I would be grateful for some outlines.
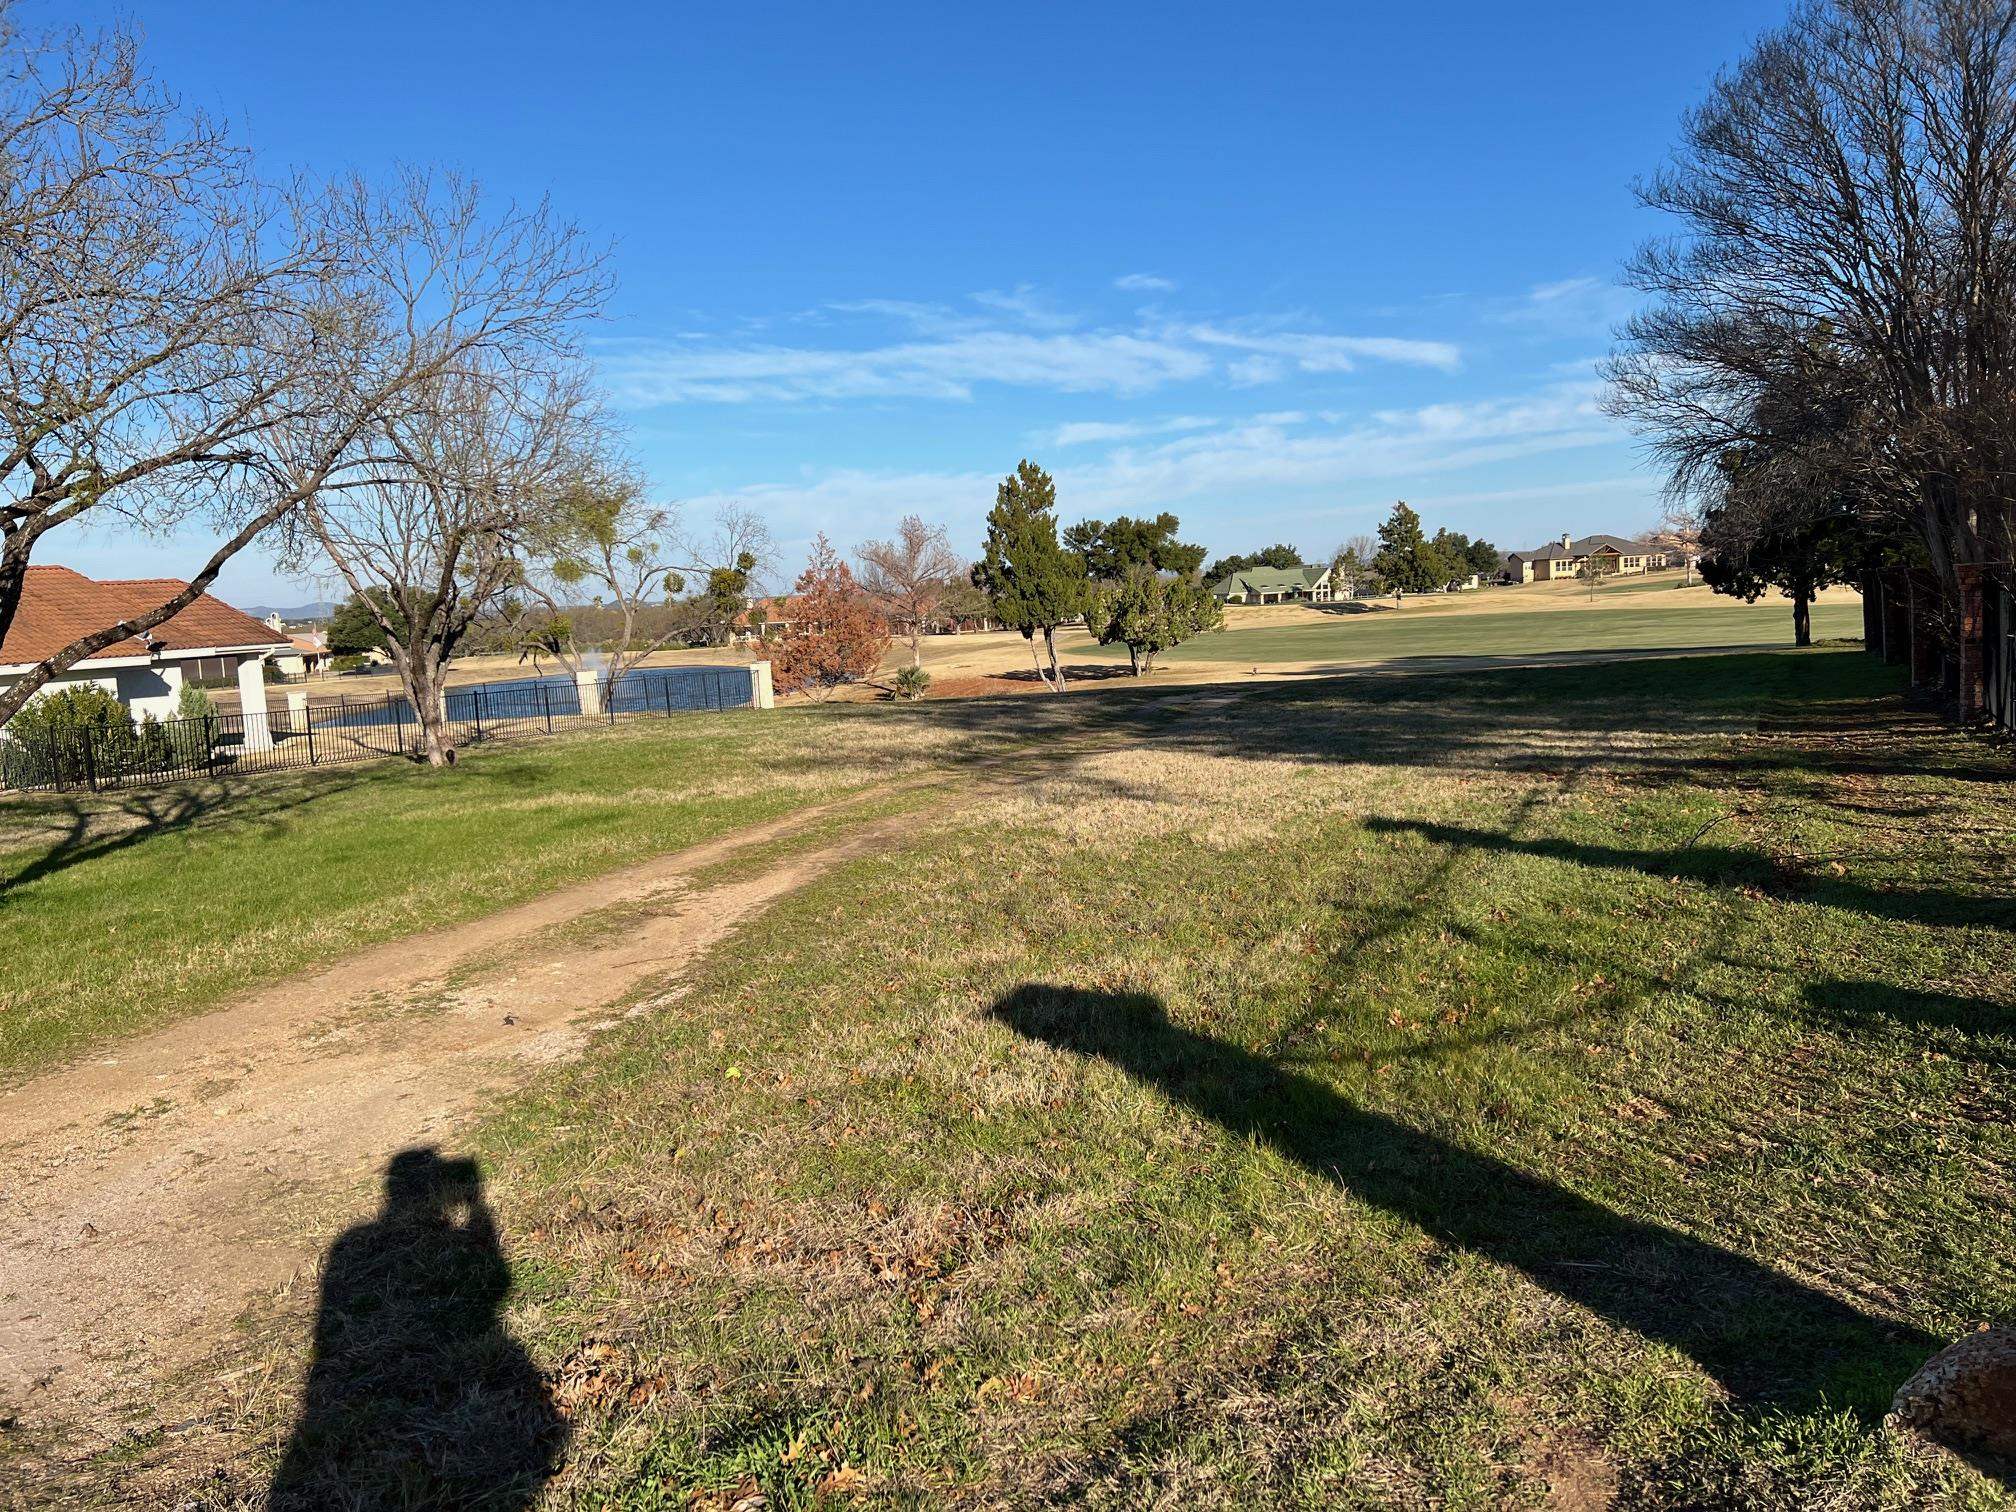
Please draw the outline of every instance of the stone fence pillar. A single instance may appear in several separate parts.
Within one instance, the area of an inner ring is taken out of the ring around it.
[[[268,751],[273,745],[267,708],[263,658],[249,657],[239,661],[237,672],[240,707],[243,718],[243,752]]]

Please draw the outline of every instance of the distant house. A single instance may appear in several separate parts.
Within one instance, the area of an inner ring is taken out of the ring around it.
[[[1508,581],[1520,583],[1578,578],[1593,559],[1603,573],[1618,575],[1636,575],[1667,566],[1667,553],[1659,546],[1603,533],[1577,540],[1564,533],[1558,541],[1536,550],[1508,554],[1501,573]]]
[[[246,709],[264,708],[264,660],[294,650],[290,641],[255,618],[206,594],[153,630],[99,650],[44,685],[51,690],[87,684],[103,687],[136,715],[172,718],[183,685],[237,682]],[[85,634],[149,610],[188,585],[173,579],[95,581],[62,566],[29,566],[16,613],[0,646],[0,690],[17,683],[33,666]]]
[[[327,644],[326,634],[322,632],[303,632],[285,635],[290,649],[274,654],[272,661],[283,678],[289,681],[298,681],[310,676],[319,676],[325,672],[332,656]]]
[[[756,643],[770,636],[780,635],[789,631],[794,621],[795,607],[792,597],[779,595],[754,599],[730,624],[730,641],[738,645]]]
[[[1326,566],[1300,566],[1292,568],[1257,567],[1229,574],[1211,586],[1211,594],[1223,604],[1261,604],[1299,602],[1329,602],[1334,598],[1330,569]]]

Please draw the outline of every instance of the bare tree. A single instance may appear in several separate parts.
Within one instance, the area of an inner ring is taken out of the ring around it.
[[[967,571],[966,562],[952,549],[945,527],[928,524],[916,514],[904,517],[893,540],[868,542],[856,548],[863,588],[879,603],[892,628],[906,634],[914,667],[921,666],[921,639],[926,627],[937,619],[956,581]]]
[[[1361,533],[1349,537],[1334,550],[1330,558],[1333,596],[1355,597],[1360,583],[1373,577],[1371,564],[1379,549],[1377,540],[1371,534]]]
[[[681,548],[687,559],[687,573],[702,584],[687,601],[689,633],[696,635],[706,644],[725,644],[738,618],[749,606],[751,593],[772,561],[776,548],[766,523],[756,511],[737,502],[721,506],[708,529],[682,537]]]
[[[1823,433],[1863,508],[1887,513],[1913,531],[1950,592],[1970,566],[2009,572],[2016,483],[2016,155],[2016,9],[1999,0],[1806,0],[1780,32],[1765,37],[1688,118],[1674,165],[1644,186],[1645,202],[1678,218],[1683,234],[1645,249],[1632,264],[1632,279],[1660,301],[1626,328],[1626,351],[1611,365],[1614,407],[1646,426],[1678,492],[1714,491],[1730,448],[1776,443],[1757,428],[1769,415],[1768,395],[1817,378],[1849,398],[1855,434]]]
[[[337,256],[312,196],[257,186],[245,155],[215,123],[182,111],[141,68],[130,33],[25,33],[11,4],[0,4],[0,215],[8,230],[0,268],[0,638],[13,622],[33,554],[52,530],[116,516],[144,527],[166,529],[205,509],[228,534],[185,594],[65,647],[0,696],[1,723],[50,678],[102,646],[160,623],[193,599],[289,499],[266,492],[255,475],[267,431],[313,401],[303,381],[319,365],[312,327]]]
[[[300,535],[317,547],[377,621],[420,728],[422,753],[432,766],[453,763],[456,745],[445,712],[445,675],[456,650],[481,615],[520,578],[519,553],[525,538],[540,531],[578,481],[581,451],[593,418],[586,383],[574,370],[550,373],[493,359],[441,375],[413,395],[414,401],[382,428],[384,458],[367,474],[311,496],[299,512]]]
[[[0,0],[0,216],[9,229],[0,263],[0,637],[13,621],[34,552],[53,530],[111,519],[154,532],[203,522],[223,538],[182,589],[144,612],[76,637],[0,694],[2,723],[54,676],[96,651],[162,623],[197,599],[231,558],[313,495],[377,463],[369,439],[414,393],[476,353],[536,349],[600,303],[601,259],[541,207],[483,220],[472,187],[408,173],[383,195],[355,182],[317,191],[260,185],[245,154],[215,124],[181,110],[142,69],[129,33],[26,35],[7,0]]]

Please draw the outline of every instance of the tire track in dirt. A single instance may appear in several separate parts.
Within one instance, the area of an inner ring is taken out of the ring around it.
[[[831,841],[713,886],[695,886],[694,873],[847,808],[846,802],[812,808],[447,929],[370,949],[344,962],[130,1042],[88,1063],[38,1077],[0,1094],[0,1419],[72,1439],[85,1421],[108,1422],[168,1374],[209,1357],[247,1304],[314,1261],[322,1237],[365,1213],[374,1198],[370,1180],[398,1148],[441,1137],[545,1064],[573,1056],[640,984],[670,979],[784,895],[833,867],[917,832],[916,811],[864,822]],[[613,933],[596,941],[537,938],[557,925],[604,920]]]

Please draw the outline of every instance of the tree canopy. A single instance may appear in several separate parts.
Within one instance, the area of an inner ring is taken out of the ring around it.
[[[1667,215],[1673,233],[1647,245],[1630,265],[1629,279],[1653,301],[1630,321],[1610,370],[1610,406],[1649,433],[1675,495],[1710,511],[1728,507],[1729,455],[1736,448],[1741,477],[1799,454],[1832,475],[1859,514],[1910,534],[1953,605],[1974,571],[2006,574],[2016,551],[2016,424],[2016,273],[2009,227],[2016,191],[2016,36],[2008,5],[1970,0],[1809,0],[1714,83],[1705,102],[1686,116],[1678,149],[1640,191],[1647,205]],[[1772,407],[1801,391],[1842,401],[1818,432],[1774,422]],[[1785,530],[1745,535],[1751,541],[1798,537],[1806,488],[1779,495],[1791,517]],[[1961,674],[1962,706],[1979,697],[1978,668]]]
[[[1088,519],[1070,527],[1063,535],[1063,546],[1081,557],[1087,574],[1097,581],[1117,581],[1137,566],[1183,576],[1196,573],[1202,565],[1206,548],[1180,542],[1175,538],[1181,522],[1173,513],[1163,512],[1151,520],[1120,516],[1110,522]]]
[[[840,685],[859,681],[877,671],[891,641],[886,615],[870,595],[866,593],[823,535],[817,537],[809,564],[797,580],[790,607],[790,625],[778,641],[773,658],[778,689],[822,697]]]
[[[1222,607],[1195,572],[1178,576],[1166,575],[1145,564],[1135,564],[1116,579],[1095,583],[1086,618],[1100,644],[1123,644],[1128,648],[1133,675],[1142,677],[1152,670],[1155,656],[1197,635],[1223,627]]]
[[[1060,544],[1055,517],[1055,483],[1045,470],[1025,459],[998,486],[996,503],[989,513],[983,558],[973,569],[973,583],[987,593],[996,617],[1031,640],[1040,632],[1048,652],[1049,668],[1044,680],[1054,690],[1063,691],[1064,681],[1055,648],[1055,630],[1081,616],[1087,604],[1087,583],[1081,558]]]
[[[362,594],[353,593],[333,610],[327,630],[328,648],[333,655],[356,655],[387,650],[388,638],[378,616]],[[397,617],[399,612],[396,595],[380,589],[367,590],[377,602],[379,612]]]

